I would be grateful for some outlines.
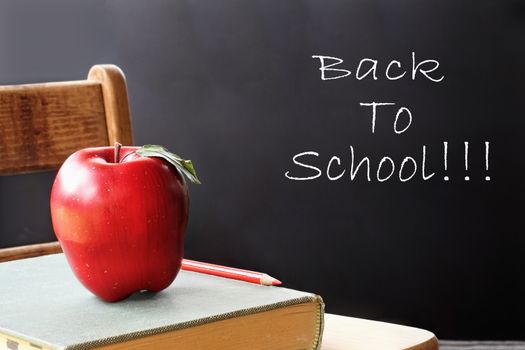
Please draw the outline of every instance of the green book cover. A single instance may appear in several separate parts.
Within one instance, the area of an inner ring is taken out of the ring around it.
[[[41,257],[0,263],[0,349],[17,349],[18,345],[12,339],[26,340],[33,348],[66,349],[89,349],[171,331],[309,302],[317,303],[318,308],[313,348],[320,347],[324,307],[321,299],[316,295],[280,287],[268,287],[235,280],[186,271],[181,271],[172,285],[160,293],[137,293],[125,300],[117,303],[108,303],[101,301],[84,288],[72,274],[63,254],[58,254]]]

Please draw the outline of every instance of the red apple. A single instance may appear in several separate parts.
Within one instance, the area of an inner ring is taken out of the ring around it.
[[[143,290],[159,291],[169,286],[175,278],[180,268],[183,255],[184,237],[188,219],[188,191],[181,174],[165,155],[142,156],[139,151],[145,148],[115,146],[83,149],[71,155],[60,168],[52,188],[50,204],[53,228],[74,274],[85,287],[101,299],[111,302],[123,299],[135,292]],[[168,154],[174,158],[193,168],[190,161],[184,161],[174,154]]]

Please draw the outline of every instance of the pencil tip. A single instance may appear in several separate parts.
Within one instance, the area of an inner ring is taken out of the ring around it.
[[[280,285],[283,283],[273,277],[266,274],[263,274],[260,280],[260,284],[268,286],[275,286]]]

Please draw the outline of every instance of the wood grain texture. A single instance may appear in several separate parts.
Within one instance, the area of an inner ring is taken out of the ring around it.
[[[438,342],[433,333],[422,329],[387,323],[330,314],[325,314],[325,326],[323,335],[322,350],[374,350],[378,349],[387,350],[398,350],[402,349],[417,350],[439,350]]]
[[[124,75],[118,67],[113,65],[95,65],[89,71],[88,80],[80,81],[4,86],[0,86],[0,175],[23,173],[34,171],[54,169],[58,168],[69,155],[81,148],[110,145],[117,141],[125,145],[132,145],[132,133],[126,83]]]
[[[98,82],[101,84],[106,115],[107,128],[108,132],[109,142],[112,146],[116,142],[129,146],[133,144],[132,135],[131,119],[130,115],[127,88],[124,74],[116,65],[96,65],[89,70],[88,80]]]
[[[58,242],[52,242],[48,243],[44,243],[23,246],[1,249],[0,250],[0,262],[22,259],[39,256],[59,253],[62,252],[61,247]]]
[[[105,125],[105,114],[101,86],[97,82],[83,81],[7,86],[0,86],[0,175],[19,173],[58,168],[70,154],[82,148],[90,146],[100,146],[108,144],[108,137]]]

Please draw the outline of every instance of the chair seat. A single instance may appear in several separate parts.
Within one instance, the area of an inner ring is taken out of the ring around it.
[[[435,350],[439,349],[438,342],[434,334],[426,330],[405,326],[344,316],[329,314],[325,314],[325,325],[321,350],[385,350],[393,349],[430,350]]]

